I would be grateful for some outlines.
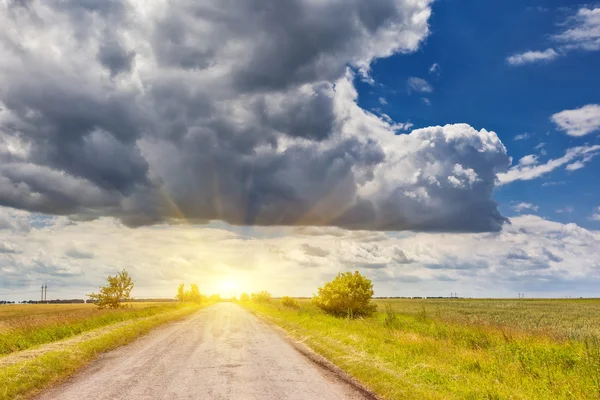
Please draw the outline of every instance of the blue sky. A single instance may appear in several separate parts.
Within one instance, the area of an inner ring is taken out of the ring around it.
[[[413,54],[399,54],[376,62],[371,70],[376,85],[368,84],[357,78],[360,105],[368,110],[379,109],[397,121],[413,123],[415,128],[452,123],[465,122],[478,129],[484,128],[497,133],[515,162],[528,154],[539,154],[541,149],[535,147],[543,143],[546,154],[540,155],[539,161],[562,156],[567,148],[589,144],[600,144],[598,133],[573,138],[558,130],[549,117],[558,112],[600,102],[600,51],[575,50],[552,61],[513,66],[506,61],[512,54],[557,46],[551,37],[579,7],[573,1],[505,1],[499,2],[439,0],[433,4],[433,14],[431,18],[431,34],[421,48]],[[514,182],[496,189],[495,195],[505,215],[515,215],[512,205],[525,202],[539,206],[539,215],[561,222],[574,222],[582,226],[597,229],[600,223],[589,219],[600,198],[600,158],[594,158],[582,169],[570,172],[560,168],[535,180]],[[433,91],[425,93],[409,92],[406,81],[411,77],[419,77],[431,84]],[[433,64],[439,64],[439,71],[429,72]],[[526,134],[526,139],[514,140],[516,136]],[[557,212],[571,206],[573,212]],[[430,100],[430,105],[423,103],[423,96]],[[549,182],[560,183],[552,186],[542,186]],[[388,104],[379,103],[382,96]]]

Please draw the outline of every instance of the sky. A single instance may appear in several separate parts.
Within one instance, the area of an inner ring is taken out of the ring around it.
[[[135,278],[134,297],[173,297],[179,283],[198,283],[202,292],[228,295],[267,289],[274,295],[309,296],[339,272],[358,270],[373,281],[376,296],[427,296],[502,297],[600,297],[600,79],[600,4],[567,1],[339,0],[232,1],[228,0],[5,0],[0,2],[0,213],[0,300],[38,299],[41,284],[48,284],[48,298],[81,298],[101,285],[107,276],[125,268]]]

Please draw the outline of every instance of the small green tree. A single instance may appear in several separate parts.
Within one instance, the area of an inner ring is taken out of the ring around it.
[[[202,296],[199,290],[199,288],[197,284],[192,284],[188,295],[188,301],[200,303],[202,300]]]
[[[99,308],[110,308],[115,309],[121,307],[121,303],[131,300],[130,294],[134,284],[131,277],[125,269],[124,269],[115,276],[108,276],[107,281],[108,281],[108,285],[101,287],[99,293],[93,293],[86,295],[93,301],[94,301]]]
[[[254,293],[252,293],[251,297],[253,302],[259,303],[263,303],[270,302],[271,298],[271,294],[267,291],[265,289],[261,291]]]
[[[343,316],[354,317],[371,315],[376,310],[377,306],[370,301],[374,293],[372,281],[363,276],[357,271],[355,272],[339,273],[338,276],[318,289],[318,294],[313,298],[313,302],[320,308],[327,313],[338,316]]]
[[[176,297],[178,301],[183,302],[187,301],[186,300],[185,291],[185,286],[182,282],[182,284],[180,284],[178,288]]]

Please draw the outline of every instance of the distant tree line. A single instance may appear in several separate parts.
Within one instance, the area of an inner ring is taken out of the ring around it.
[[[44,301],[34,300],[24,300],[17,303],[24,304],[78,304],[85,303],[87,302],[83,299],[57,299],[53,300],[48,300]],[[0,301],[0,304],[14,304],[18,302],[12,302]]]
[[[387,297],[380,296],[376,297],[373,297],[373,299],[413,299],[417,300],[424,299],[462,299],[462,297],[458,297],[440,296],[426,296],[420,297],[422,296],[408,297],[393,296]]]

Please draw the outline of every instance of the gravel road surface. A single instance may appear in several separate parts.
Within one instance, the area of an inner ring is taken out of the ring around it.
[[[49,400],[92,400],[125,399],[129,400],[226,399],[238,400],[253,399],[293,400],[313,399],[318,400],[365,399],[365,395],[339,380],[330,372],[323,370],[301,354],[277,332],[257,319],[254,315],[233,303],[219,303],[200,311],[187,319],[158,328],[132,344],[104,354],[79,373],[61,385],[44,392],[38,399]]]

